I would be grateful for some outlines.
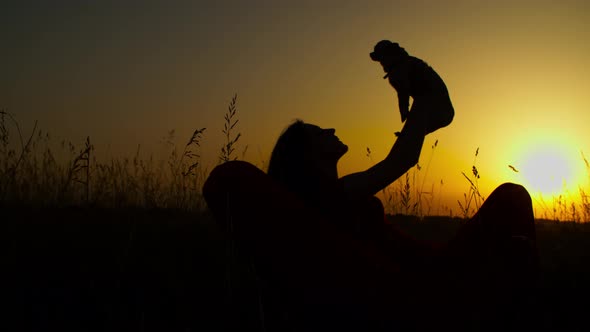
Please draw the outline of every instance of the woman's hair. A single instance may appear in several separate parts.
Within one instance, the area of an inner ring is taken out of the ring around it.
[[[302,120],[297,120],[286,128],[280,136],[277,141],[272,152],[267,171],[268,175],[291,191],[301,196],[305,196],[306,183],[309,181],[309,172],[308,159],[306,155],[308,148],[309,141],[307,135],[305,124]]]

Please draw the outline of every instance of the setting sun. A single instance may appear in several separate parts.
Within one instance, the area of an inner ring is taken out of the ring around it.
[[[543,194],[554,194],[560,192],[565,184],[569,183],[572,179],[572,170],[568,160],[560,151],[549,149],[537,150],[527,157],[521,169],[523,177],[532,190],[541,192]]]
[[[545,143],[529,146],[525,153],[523,152],[518,170],[524,185],[533,193],[541,194],[545,196],[558,195],[570,190],[577,190],[583,171],[581,168],[581,159],[577,153],[569,149],[567,145],[561,145],[556,143],[550,144]]]

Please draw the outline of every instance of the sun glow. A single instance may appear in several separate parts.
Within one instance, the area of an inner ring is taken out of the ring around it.
[[[559,151],[544,149],[532,153],[525,159],[520,171],[521,171],[524,179],[532,190],[541,192],[543,194],[555,194],[561,192],[564,186],[572,181],[573,172],[569,162],[565,156]]]
[[[572,192],[577,190],[583,176],[583,162],[578,152],[578,155],[570,148],[566,145],[553,143],[551,144],[536,144],[528,147],[522,155],[518,170],[523,183],[531,192],[547,196],[559,195],[568,191]]]

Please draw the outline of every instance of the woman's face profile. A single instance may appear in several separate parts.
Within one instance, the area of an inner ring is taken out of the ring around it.
[[[336,161],[346,153],[348,149],[348,146],[341,142],[339,138],[335,134],[335,129],[329,128],[328,130],[315,125],[306,124],[306,131],[309,142],[310,150],[314,158],[323,159],[332,159]]]

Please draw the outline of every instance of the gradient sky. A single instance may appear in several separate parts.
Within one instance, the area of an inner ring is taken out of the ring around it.
[[[368,57],[375,43],[384,38],[399,42],[411,54],[427,61],[446,81],[457,113],[453,124],[427,137],[420,163],[426,189],[443,179],[443,194],[451,207],[469,185],[460,172],[470,173],[477,147],[481,190],[485,194],[504,181],[522,182],[530,191],[546,190],[542,179],[554,178],[548,165],[563,159],[568,181],[571,190],[589,181],[580,152],[590,155],[590,12],[589,1],[387,1],[3,1],[0,13],[0,107],[16,115],[26,131],[37,119],[42,129],[80,144],[90,134],[98,154],[106,157],[132,154],[140,143],[146,154],[159,149],[161,138],[175,128],[179,144],[187,140],[195,129],[207,126],[201,152],[205,165],[215,166],[222,141],[223,115],[234,93],[238,94],[240,150],[249,145],[244,158],[263,168],[279,134],[296,117],[323,127],[332,127],[350,150],[340,163],[340,175],[363,170],[384,157],[394,141],[393,133],[401,128],[395,92],[383,78],[382,68]],[[522,171],[517,174],[508,169],[510,164]],[[372,160],[365,155],[367,146],[372,150]],[[432,154],[431,145],[438,139],[438,145]]]

